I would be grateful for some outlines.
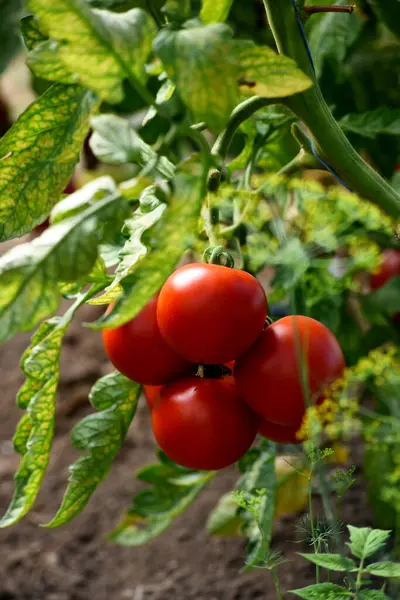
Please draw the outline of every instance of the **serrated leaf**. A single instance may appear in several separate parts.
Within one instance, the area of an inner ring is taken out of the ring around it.
[[[384,546],[389,537],[392,532],[378,529],[364,528],[360,528],[348,525],[348,529],[350,534],[350,543],[346,544],[350,547],[352,554],[358,558],[363,559],[367,558],[375,553]]]
[[[344,598],[351,598],[352,594],[350,591],[338,585],[330,583],[323,583],[309,586],[302,589],[292,590],[289,593],[293,594],[305,600],[341,600]]]
[[[244,490],[250,493],[262,489],[265,493],[262,499],[256,524],[253,519],[245,525],[243,530],[248,539],[248,556],[246,561],[246,565],[259,564],[269,551],[272,535],[272,527],[275,508],[275,502],[277,486],[275,468],[276,446],[274,443],[263,440],[260,454],[250,467],[241,478],[238,483],[237,488]]]
[[[396,563],[389,561],[380,561],[380,562],[369,564],[365,569],[365,571],[372,575],[381,577],[396,578],[400,578],[400,563]]]
[[[237,80],[238,74],[238,61],[235,51],[231,28],[223,24],[213,24],[203,27],[194,27],[177,31],[167,27],[159,32],[154,42],[154,50],[162,61],[170,78],[175,84],[180,96],[197,120],[206,122],[211,129],[217,131],[223,129],[231,112],[239,100]]]
[[[144,257],[147,253],[147,247],[142,243],[141,238],[145,231],[150,228],[162,218],[166,205],[162,203],[160,203],[151,211],[147,212],[143,212],[141,208],[136,210],[132,218],[125,221],[125,225],[126,231],[130,234],[128,239],[119,254],[120,261],[115,272],[115,277],[108,291],[110,291],[120,284],[121,280],[128,276],[135,268],[138,261]]]
[[[45,526],[52,528],[67,523],[83,510],[96,488],[105,478],[115,457],[123,443],[130,424],[135,414],[140,393],[140,385],[126,378],[117,371],[105,376],[96,382],[91,391],[89,398],[92,404],[99,412],[86,417],[73,428],[71,438],[75,448],[86,452],[70,468],[69,484],[64,496],[61,506],[52,521]]]
[[[57,282],[62,281],[75,281],[90,272],[96,262],[99,244],[121,226],[121,222],[129,210],[127,203],[115,190],[109,187],[113,182],[111,178],[106,177],[91,183],[59,203],[54,212],[58,221],[33,241],[17,246],[1,257],[0,262],[0,340],[6,340],[18,331],[30,330],[41,320],[56,310],[60,299],[60,293]]]
[[[243,521],[238,514],[238,505],[231,492],[222,495],[214,509],[209,515],[206,526],[208,532],[214,535],[227,536],[232,536],[239,535],[243,522]]]
[[[26,46],[28,50],[32,50],[35,46],[49,39],[48,37],[40,28],[39,20],[34,15],[30,15],[21,19],[20,24],[21,31]]]
[[[134,317],[154,294],[158,292],[162,285],[174,268],[184,251],[193,245],[198,224],[202,201],[205,193],[205,186],[208,169],[207,165],[198,162],[199,158],[195,155],[183,163],[178,167],[174,181],[174,195],[159,221],[142,236],[142,241],[146,247],[151,247],[151,251],[140,261],[132,273],[120,281],[124,294],[118,298],[112,311],[94,323],[88,325],[94,329],[112,328],[122,325]]]
[[[354,12],[347,15],[339,13],[326,13],[318,17],[318,22],[312,29],[309,38],[309,43],[318,77],[320,77],[326,62],[330,64],[339,72],[339,67],[344,61],[349,50],[359,37],[364,24],[358,13]],[[348,4],[347,0],[338,0],[334,5]]]
[[[41,24],[55,41],[60,43],[58,54],[69,72],[78,74],[81,84],[96,92],[100,97],[112,103],[119,103],[123,98],[122,82],[126,77],[144,83],[146,79],[144,66],[151,49],[151,43],[156,31],[155,25],[150,16],[141,9],[135,8],[124,13],[116,13],[100,9],[91,9],[85,0],[59,0],[55,3],[47,0],[28,0],[28,6],[38,17]]]
[[[109,537],[112,541],[125,546],[138,546],[161,534],[195,499],[203,488],[214,476],[216,472],[193,471],[177,465],[171,461],[162,459],[160,463],[154,464],[144,468],[137,474],[138,478],[151,484],[152,488],[143,490],[135,496],[131,506],[122,520]],[[179,480],[186,476],[192,478],[192,485],[179,485]]]
[[[136,164],[142,167],[153,162],[158,172],[169,179],[173,177],[175,169],[174,165],[164,156],[158,157],[157,153],[147,144],[141,138],[127,120],[121,118],[115,115],[103,114],[92,119],[91,124],[94,131],[91,137],[90,144],[93,153],[102,161],[108,164],[120,164],[131,163]]]
[[[202,7],[200,15],[202,21],[206,24],[214,23],[219,22],[224,22],[227,18],[233,2],[233,0],[202,0]]]
[[[20,47],[19,22],[20,13],[22,9],[22,0],[0,0],[0,13],[1,17],[0,22],[0,74],[4,71],[13,57]]]
[[[0,241],[22,235],[46,219],[52,207],[58,200],[69,180],[79,157],[79,151],[89,128],[89,116],[97,109],[97,102],[92,93],[79,87],[55,84],[27,108],[9,131],[0,141]]]
[[[340,119],[339,124],[343,130],[358,134],[365,137],[374,138],[379,134],[400,135],[400,109],[385,107],[358,114],[349,114]]]
[[[15,477],[15,490],[13,498],[5,514],[0,521],[0,527],[5,527],[13,524],[21,519],[31,508],[37,496],[49,462],[55,423],[55,400],[59,377],[59,357],[64,334],[76,311],[85,301],[90,292],[85,295],[81,295],[62,317],[55,317],[42,324],[32,338],[30,345],[22,357],[21,368],[26,377],[26,381],[19,390],[17,400],[19,407],[27,410],[26,414],[20,420],[13,440],[15,449],[22,457],[20,465]]]
[[[313,563],[323,568],[335,571],[351,572],[357,570],[357,566],[353,560],[347,557],[340,554],[312,554],[298,553],[299,555]]]
[[[267,98],[276,98],[289,96],[305,90],[312,86],[312,82],[310,78],[301,71],[293,60],[282,55],[279,55],[266,46],[262,47],[251,44],[245,44],[240,52],[240,71],[239,78],[240,90],[245,94],[261,96]]]

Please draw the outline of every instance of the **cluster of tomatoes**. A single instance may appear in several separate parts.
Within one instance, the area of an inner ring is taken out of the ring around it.
[[[143,385],[151,413],[153,432],[159,446],[172,460],[188,468],[210,470],[221,469],[239,460],[251,445],[258,433],[276,442],[297,442],[296,434],[304,417],[307,395],[313,403],[321,400],[324,387],[340,376],[345,366],[343,354],[335,337],[323,324],[304,316],[289,316],[267,325],[268,305],[264,290],[258,280],[246,272],[215,264],[195,263],[178,268],[165,283],[158,295],[151,300],[133,320],[118,328],[104,330],[103,335],[105,349],[112,363],[122,374]]]

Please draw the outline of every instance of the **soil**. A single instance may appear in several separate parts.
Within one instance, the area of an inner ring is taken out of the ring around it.
[[[224,538],[209,536],[204,528],[208,515],[222,493],[232,489],[238,476],[235,468],[224,469],[197,500],[163,535],[144,546],[136,548],[119,547],[107,541],[106,536],[117,523],[141,484],[135,480],[134,474],[139,467],[154,460],[154,446],[146,403],[142,401],[125,443],[107,478],[99,487],[84,512],[71,523],[58,529],[48,531],[38,526],[49,521],[59,506],[66,484],[69,465],[76,459],[77,453],[71,446],[69,433],[73,425],[91,410],[87,400],[89,389],[96,379],[111,370],[104,353],[100,335],[80,326],[81,321],[95,320],[97,308],[83,307],[66,335],[61,358],[61,376],[59,389],[57,426],[51,462],[39,496],[32,511],[17,525],[0,531],[0,600],[171,600],[231,600],[276,599],[276,594],[269,572],[259,569],[242,573],[245,557],[245,544],[241,538]],[[29,335],[19,335],[0,347],[0,381],[2,390],[0,408],[0,513],[4,512],[13,494],[13,476],[19,461],[13,450],[11,439],[21,412],[15,405],[15,395],[23,380],[18,361],[29,341]],[[312,584],[314,571],[310,563],[296,557],[296,552],[310,550],[305,544],[293,544],[296,538],[295,527],[299,514],[276,519],[274,528],[273,549],[282,551],[290,561],[278,567],[284,591]],[[357,483],[348,493],[344,506],[343,520],[358,525],[370,525],[364,490]]]

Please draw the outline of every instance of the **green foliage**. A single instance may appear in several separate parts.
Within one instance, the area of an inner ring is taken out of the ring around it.
[[[340,554],[309,554],[299,553],[299,555],[320,567],[335,571],[346,572],[351,572],[357,569],[355,562],[351,559],[347,557]]]
[[[322,583],[309,586],[305,588],[291,591],[291,593],[305,600],[340,600],[344,598],[351,598],[352,595],[350,591],[338,585],[331,583]]]
[[[79,157],[79,150],[88,131],[90,115],[96,110],[97,102],[92,93],[79,87],[56,84],[51,87],[24,112],[12,128],[0,141],[0,237],[0,241],[21,235],[31,230],[36,225],[44,221],[68,182]]]
[[[84,0],[63,0],[56,5],[50,4],[45,0],[28,0],[28,6],[38,17],[41,24],[57,44],[54,48],[56,64],[63,63],[68,72],[77,76],[80,83],[96,92],[100,97],[112,103],[120,102],[123,98],[122,82],[124,78],[130,79],[134,85],[146,83],[146,75],[144,66],[151,49],[152,39],[155,33],[155,25],[147,13],[140,9],[133,9],[125,13],[113,13],[106,10],[91,9]],[[39,57],[45,64],[49,56],[46,52]],[[41,63],[36,55],[35,69]],[[52,79],[56,74],[50,73]],[[52,70],[48,65],[45,69]]]
[[[0,527],[8,526],[20,520],[31,508],[38,493],[49,462],[54,432],[55,418],[55,400],[59,377],[59,358],[63,336],[77,309],[90,297],[90,293],[79,296],[75,302],[62,317],[55,317],[43,323],[32,338],[31,344],[22,357],[21,367],[26,377],[25,382],[19,391],[17,399],[18,406],[27,411],[20,421],[13,439],[15,450],[22,456],[20,466],[15,476],[15,490],[13,498],[5,514],[0,521]]]
[[[178,168],[174,179],[175,193],[163,215],[154,226],[147,231],[142,242],[146,246],[151,235],[152,248],[129,275],[120,281],[124,294],[118,298],[112,311],[90,326],[95,329],[118,326],[126,322],[135,316],[149,299],[158,291],[178,261],[183,252],[193,244],[201,207],[208,170],[199,162],[198,157],[194,156]],[[125,261],[129,259],[125,254]]]
[[[200,15],[203,23],[208,24],[218,22],[223,22],[227,19],[233,0],[202,0],[202,7]]]
[[[140,392],[140,386],[124,377],[120,373],[114,372],[98,380],[90,392],[89,399],[93,407],[99,412],[86,417],[74,427],[71,433],[72,443],[77,450],[86,451],[70,468],[69,484],[58,512],[47,527],[55,527],[68,522],[83,510],[96,488],[106,477],[111,465],[125,438],[130,424],[135,414]]]
[[[364,559],[369,557],[374,554],[384,546],[390,535],[390,531],[367,528],[359,528],[349,525],[348,528],[350,535],[350,540],[349,547],[353,555],[360,559]]]
[[[374,110],[359,114],[349,114],[340,119],[339,123],[342,128],[346,131],[358,134],[365,137],[374,138],[379,134],[385,134],[397,136],[400,135],[400,109],[383,108],[379,108]]]
[[[214,476],[216,472],[193,471],[177,465],[167,458],[163,453],[159,452],[160,462],[145,467],[138,472],[136,478],[151,485],[150,489],[145,489],[136,494],[130,508],[120,523],[110,536],[111,540],[125,546],[138,546],[161,534],[195,499],[203,488]]]
[[[108,240],[118,228],[128,209],[126,200],[119,195],[111,178],[105,177],[99,179],[66,198],[55,207],[52,217],[54,225],[32,242],[17,246],[0,258],[0,328],[2,339],[7,339],[17,332],[31,329],[42,319],[56,310],[60,299],[60,292],[56,282],[74,281],[90,273],[96,262],[99,244]]]

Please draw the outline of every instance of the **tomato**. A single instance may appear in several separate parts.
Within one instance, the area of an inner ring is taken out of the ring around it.
[[[106,352],[110,360],[117,369],[126,376],[139,383],[151,385],[160,385],[166,383],[183,374],[190,371],[194,366],[179,356],[168,346],[162,337],[159,330],[156,317],[157,305],[157,295],[142,309],[136,317],[127,323],[117,328],[103,330],[103,341]]]
[[[146,385],[143,386],[143,391],[146,401],[148,407],[150,411],[152,411],[156,402],[158,400],[160,392],[163,387],[162,385],[158,386]]]
[[[381,287],[390,279],[400,274],[400,250],[396,249],[388,249],[390,248],[384,250],[382,254],[383,258],[383,261],[379,268],[378,272],[370,276],[370,282],[371,288],[375,290]]]
[[[170,459],[185,467],[203,470],[217,470],[228,466],[240,459],[254,441],[258,426],[258,418],[237,394],[235,385],[224,378],[217,379],[193,377],[186,377],[175,381],[162,389],[159,399],[152,412],[152,425],[155,438],[158,444]]]
[[[345,362],[339,343],[329,329],[314,319],[303,316],[288,316],[277,321],[265,329],[251,348],[236,361],[234,375],[239,393],[248,404],[265,420],[285,426],[299,426],[305,412],[305,403],[302,383],[300,359],[300,348],[305,359],[304,364],[308,372],[308,384],[311,400],[314,401],[321,396],[322,388],[340,376],[345,367]]]
[[[225,363],[233,360],[247,349],[255,340],[263,328],[267,312],[267,303],[265,293],[260,283],[251,275],[245,272],[219,265],[196,263],[183,266],[175,271],[167,280],[160,292],[157,314],[158,323],[162,334],[167,342],[184,358],[193,362],[211,364]]]
[[[300,444],[303,440],[299,440],[296,436],[297,431],[300,429],[301,425],[289,426],[284,426],[264,420],[262,420],[259,425],[258,432],[260,435],[272,441],[279,443],[283,443]]]

